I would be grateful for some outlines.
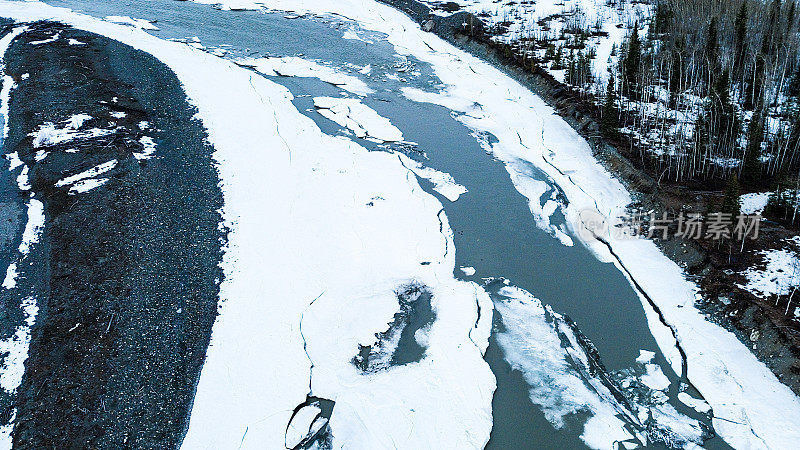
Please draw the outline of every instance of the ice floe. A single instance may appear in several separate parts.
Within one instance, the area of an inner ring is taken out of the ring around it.
[[[529,393],[532,401],[541,407],[547,419],[557,428],[564,427],[566,418],[582,413],[587,414],[580,437],[590,448],[601,449],[613,448],[620,442],[646,444],[658,441],[684,448],[702,443],[705,434],[699,422],[677,412],[668,404],[661,402],[641,404],[628,399],[620,400],[622,394],[602,373],[588,354],[581,338],[568,320],[554,312],[529,293],[517,287],[501,287],[498,293],[506,298],[495,303],[503,325],[497,339],[511,367],[521,372],[530,387]],[[637,381],[654,390],[664,389],[670,384],[657,365],[647,362],[647,372]]]
[[[711,408],[708,403],[700,399],[693,397],[685,392],[679,392],[678,397],[679,401],[701,413],[705,414],[710,412]]]
[[[151,23],[153,22],[143,19],[133,18],[126,16],[107,16],[105,20],[116,23],[121,24],[132,26],[140,29],[156,31],[160,29]]]
[[[646,372],[641,378],[641,382],[651,389],[654,390],[664,390],[668,388],[670,384],[669,380],[658,365],[653,363],[646,363],[644,365]]]
[[[313,430],[313,425],[316,421],[322,411],[319,406],[312,404],[303,407],[294,414],[287,429],[285,439],[285,448],[290,449],[295,448],[303,442],[309,434],[319,430]]]
[[[416,175],[431,182],[434,190],[452,202],[455,202],[463,194],[467,192],[467,188],[457,183],[449,173],[445,173],[423,165],[423,164],[412,159],[401,153],[397,153],[404,166],[410,170]]]
[[[266,75],[273,76],[307,77],[316,78],[354,94],[363,96],[375,92],[356,76],[349,75],[337,69],[322,65],[316,62],[298,57],[272,57],[270,58],[249,58],[237,60],[237,64],[250,67]]]
[[[321,115],[352,131],[357,137],[369,139],[379,142],[397,142],[403,140],[403,133],[386,118],[380,115],[371,108],[363,104],[360,99],[328,97],[314,97],[314,106]]]

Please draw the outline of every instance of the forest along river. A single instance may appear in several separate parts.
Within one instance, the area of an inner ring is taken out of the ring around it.
[[[708,418],[678,401],[679,380],[665,360],[649,330],[642,304],[627,280],[612,264],[601,263],[581,245],[567,246],[537,226],[526,199],[516,190],[503,164],[486,152],[493,136],[477,134],[456,120],[457,114],[437,105],[413,102],[402,95],[401,88],[412,87],[434,93],[443,87],[428,65],[398,54],[382,35],[359,30],[355,24],[337,19],[251,11],[222,11],[206,5],[168,0],[132,1],[46,1],[101,18],[114,15],[157,20],[151,34],[166,39],[179,39],[227,58],[298,56],[323,63],[364,81],[374,92],[361,100],[403,132],[404,143],[385,144],[357,138],[317,112],[313,97],[358,97],[316,78],[269,76],[271,80],[286,86],[294,95],[297,109],[312,118],[326,134],[348,136],[370,150],[399,152],[429,168],[449,174],[468,191],[453,202],[441,195],[430,181],[419,179],[424,189],[440,200],[454,233],[457,277],[482,284],[495,300],[494,327],[485,359],[498,379],[493,404],[493,428],[488,448],[584,448],[584,423],[593,415],[603,416],[593,397],[622,416],[632,434],[649,432],[650,440],[661,435],[663,443],[681,446],[692,438],[673,430],[696,424],[688,435],[707,428]],[[393,359],[395,365],[415,361],[424,354],[406,329]],[[543,187],[542,203],[561,198],[557,187],[533,166],[528,176]],[[434,317],[422,297],[420,311],[412,308],[408,331],[425,326]],[[547,341],[555,339],[555,351],[571,348],[557,364],[540,355],[553,351]],[[705,440],[706,448],[726,448],[719,438]],[[585,396],[572,388],[573,379],[589,387]],[[552,225],[563,226],[563,218],[557,210],[550,218]],[[597,353],[603,366],[580,361]],[[550,308],[543,308],[523,291],[529,292]],[[641,350],[655,353],[651,364]]]

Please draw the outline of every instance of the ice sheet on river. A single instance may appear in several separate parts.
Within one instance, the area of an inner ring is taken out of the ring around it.
[[[488,343],[492,306],[487,294],[475,284],[454,279],[455,256],[451,231],[438,200],[423,191],[393,153],[371,152],[349,140],[324,135],[311,119],[296,111],[288,90],[228,61],[178,43],[164,41],[136,29],[98,20],[40,3],[0,2],[3,14],[25,21],[52,19],[105,35],[152,54],[174,70],[207,128],[219,166],[225,202],[223,213],[230,230],[228,248],[223,260],[225,279],[221,285],[221,307],[197,390],[185,448],[283,448],[286,429],[293,411],[311,395],[335,401],[328,438],[352,448],[406,447],[480,448],[488,441],[491,425],[491,400],[495,379],[481,356]],[[370,344],[398,310],[396,288],[410,283],[427,286],[436,319],[425,332],[425,356],[420,361],[365,374],[351,363],[361,344]]]

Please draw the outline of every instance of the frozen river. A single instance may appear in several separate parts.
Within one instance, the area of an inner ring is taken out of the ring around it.
[[[283,12],[227,11],[196,3],[167,0],[115,1],[51,1],[47,4],[67,7],[96,17],[125,16],[152,21],[156,29],[147,31],[158,38],[175,40],[258,69],[293,93],[292,104],[327,134],[351,140],[373,152],[391,152],[419,178],[420,187],[439,201],[452,233],[456,278],[480,285],[491,296],[494,311],[478,310],[479,314],[493,314],[489,344],[484,356],[497,382],[491,405],[492,429],[487,448],[577,448],[602,446],[603,438],[627,431],[629,444],[656,447],[702,444],[707,448],[728,448],[711,430],[709,416],[679,401],[678,394],[700,397],[668,364],[650,330],[640,297],[620,270],[612,264],[602,262],[572,235],[560,207],[567,199],[551,178],[531,164],[519,161],[524,177],[513,180],[505,163],[490,151],[497,138],[470,126],[463,113],[422,100],[425,94],[436,94],[446,88],[429,64],[399,53],[383,34],[361,30],[357,24],[337,17],[301,16]],[[418,362],[425,357],[425,340],[415,336],[438,318],[426,293],[401,302],[401,313],[393,325],[398,335],[386,371]],[[365,349],[358,363],[369,369],[370,349]],[[522,190],[537,192],[539,204],[532,205]]]

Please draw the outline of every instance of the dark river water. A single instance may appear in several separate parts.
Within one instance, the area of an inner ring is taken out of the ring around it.
[[[210,6],[170,0],[107,1],[50,1],[50,5],[67,7],[99,17],[118,15],[155,20],[159,30],[150,33],[163,38],[185,39],[197,36],[204,47],[228,46],[229,56],[296,56],[323,61],[339,67],[350,67],[353,75],[359,75],[353,66],[372,65],[369,76],[359,76],[377,92],[364,98],[362,102],[393,122],[426,158],[414,151],[407,154],[429,167],[451,174],[468,192],[452,203],[433,190],[431,182],[420,180],[422,187],[441,200],[455,237],[457,277],[483,284],[486,279],[501,278],[533,294],[556,312],[571,318],[596,347],[609,373],[634,366],[641,349],[657,352],[655,360],[673,382],[676,377],[660,353],[648,328],[642,304],[626,279],[612,264],[601,263],[580,244],[568,247],[537,227],[526,199],[516,190],[503,164],[485,151],[471,131],[454,118],[448,108],[407,100],[399,90],[408,86],[430,91],[440,84],[430,67],[412,58],[399,57],[391,46],[378,34],[361,33],[369,42],[342,38],[343,31],[354,25],[332,19],[288,19],[282,14],[269,14],[252,11],[219,11]],[[526,379],[506,361],[504,352],[493,332],[485,359],[498,379],[493,404],[494,425],[488,448],[583,448],[580,425],[568,423],[563,429],[554,428],[530,399]],[[339,126],[315,112],[311,97],[340,95],[342,90],[314,78],[269,77],[294,93],[296,108],[313,119],[326,134],[343,134]],[[530,177],[549,183],[545,174],[530,166]],[[494,312],[495,332],[504,330],[501,314]],[[387,151],[372,142],[357,140],[361,145],[376,151]],[[458,266],[473,266],[477,273],[467,278]],[[490,283],[486,289],[497,299],[497,283]],[[558,212],[551,219],[555,226],[564,221]],[[413,68],[409,71],[397,74],[397,64]],[[687,414],[693,413],[673,400],[676,409]],[[406,81],[385,77],[392,72]],[[716,439],[705,444],[717,447]]]

